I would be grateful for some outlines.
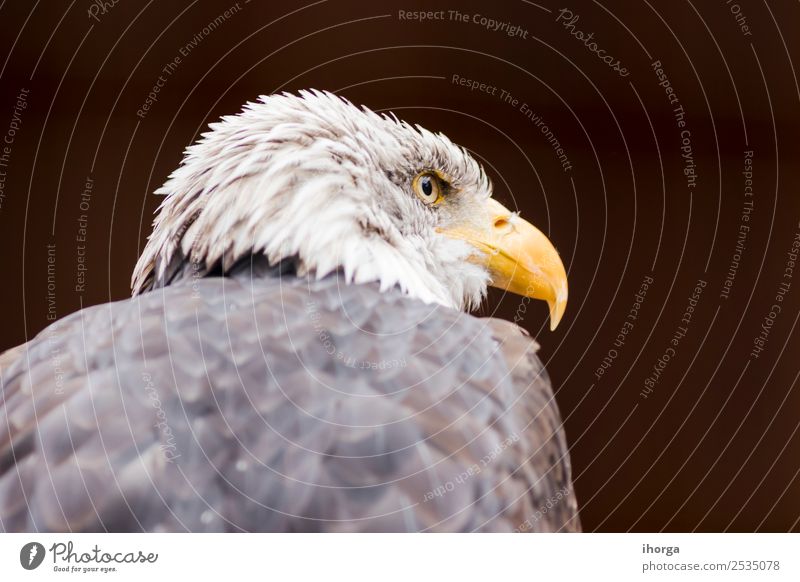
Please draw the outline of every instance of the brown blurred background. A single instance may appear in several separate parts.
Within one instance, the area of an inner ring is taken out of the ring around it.
[[[335,0],[305,3],[211,0],[188,2],[35,2],[7,0],[0,9],[0,219],[3,322],[0,349],[20,344],[50,323],[85,306],[128,297],[130,274],[160,199],[152,194],[208,123],[262,94],[310,87],[334,91],[352,100],[443,132],[472,150],[487,166],[499,199],[515,206],[551,236],[569,268],[571,306],[556,333],[547,332],[545,306],[531,305],[521,323],[538,336],[566,424],[584,528],[602,531],[800,531],[799,340],[795,332],[800,306],[800,269],[785,277],[800,220],[798,152],[800,97],[795,61],[800,57],[800,6],[795,2],[720,1],[552,2],[362,2]],[[495,294],[482,312],[513,318],[520,301]],[[760,354],[752,351],[773,304],[779,305]],[[400,11],[439,11],[440,19],[420,21],[401,17]],[[672,104],[653,66],[659,60],[678,101]],[[497,88],[494,94],[453,83],[453,75]],[[745,196],[745,151],[752,151],[752,196]],[[687,325],[683,319],[698,280],[706,282]],[[652,278],[635,320],[628,317],[643,283]],[[149,110],[137,115],[160,76],[165,80]],[[685,127],[679,127],[674,108],[683,106]],[[790,283],[777,301],[781,282]],[[482,18],[500,23],[495,31]]]

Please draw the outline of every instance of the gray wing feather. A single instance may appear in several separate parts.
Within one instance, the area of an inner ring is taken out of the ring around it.
[[[548,379],[535,353],[537,346],[514,325],[425,304],[368,285],[350,286],[335,277],[316,282],[296,278],[270,279],[210,278],[154,291],[129,300],[85,309],[53,325],[12,356],[0,356],[3,385],[0,406],[0,527],[6,531],[570,531],[579,529],[564,433]]]

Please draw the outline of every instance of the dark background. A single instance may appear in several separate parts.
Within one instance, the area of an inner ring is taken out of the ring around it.
[[[361,2],[332,0],[310,3],[239,2],[237,11],[205,36],[202,29],[236,3],[231,0],[120,2],[90,18],[91,1],[35,2],[0,1],[0,140],[7,134],[20,90],[31,91],[12,145],[0,214],[1,350],[23,342],[48,325],[48,244],[55,244],[55,284],[51,298],[58,318],[85,306],[128,297],[130,275],[159,200],[152,194],[209,122],[262,94],[313,87],[335,91],[353,101],[444,132],[485,162],[498,196],[551,235],[569,270],[570,306],[556,333],[546,331],[546,306],[530,305],[521,323],[538,336],[565,421],[584,528],[602,531],[800,531],[799,350],[800,269],[793,280],[782,278],[800,219],[798,153],[800,94],[794,62],[800,55],[798,2],[716,1],[569,2]],[[680,129],[650,63],[659,59],[686,113],[698,184],[691,190],[683,173]],[[736,248],[742,211],[744,150],[753,150],[753,207],[745,245],[728,299],[719,296]],[[467,21],[401,21],[398,11],[421,9],[479,14],[526,28],[527,38],[512,37]],[[652,392],[643,398],[644,383],[681,323],[692,290],[699,279],[707,282],[687,330]],[[555,19],[564,6],[580,17],[574,29],[593,33],[598,46],[621,61],[629,76],[619,76]],[[143,120],[136,115],[165,66],[199,33],[203,37],[174,70]],[[759,358],[750,354],[782,280],[791,282]],[[613,344],[644,278],[654,277],[633,327],[621,348]],[[565,172],[543,133],[519,110],[523,102],[543,119],[570,159],[571,169]],[[452,83],[453,74],[503,88],[520,100],[516,106]],[[77,291],[78,217],[87,217],[85,289]],[[520,302],[494,293],[483,311],[513,318]],[[87,176],[94,182],[88,209],[79,207]],[[613,348],[617,357],[599,380],[594,373]],[[732,11],[739,10],[750,30],[744,35]]]

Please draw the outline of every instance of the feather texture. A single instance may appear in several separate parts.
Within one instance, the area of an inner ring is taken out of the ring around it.
[[[437,228],[451,224],[464,224],[480,218],[477,212],[491,195],[491,183],[475,159],[446,137],[355,105],[328,92],[302,91],[298,94],[264,95],[237,115],[225,116],[188,149],[181,165],[155,193],[165,195],[148,241],[131,278],[134,294],[187,278],[197,278],[216,271],[225,272],[238,261],[254,253],[266,256],[273,265],[292,257],[301,271],[321,278],[340,268],[347,282],[378,282],[383,290],[398,286],[411,297],[456,308],[475,306],[485,297],[488,273],[467,260],[478,252],[470,244],[438,235]],[[420,203],[409,187],[415,173],[434,167],[451,178],[454,195],[435,210]]]
[[[512,323],[475,317],[370,285],[346,285],[339,274],[315,280],[277,275],[265,277],[214,277],[180,283],[123,301],[84,309],[57,323],[11,356],[0,356],[3,384],[0,405],[0,529],[10,531],[576,531],[579,525],[564,434],[548,378],[535,354],[537,345]]]

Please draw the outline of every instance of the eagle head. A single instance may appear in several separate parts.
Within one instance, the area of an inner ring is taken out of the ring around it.
[[[444,136],[353,104],[328,92],[304,91],[263,97],[246,105],[240,114],[224,117],[187,150],[181,164],[156,193],[166,195],[158,211],[152,233],[133,273],[133,294],[170,284],[191,275],[227,272],[243,258],[264,255],[273,266],[289,260],[300,274],[321,278],[337,270],[350,283],[378,282],[382,289],[397,287],[412,297],[458,309],[470,309],[482,301],[489,285],[549,302],[551,329],[559,323],[567,303],[567,276],[557,251],[542,232],[492,198],[492,186],[482,168],[466,150]]]

